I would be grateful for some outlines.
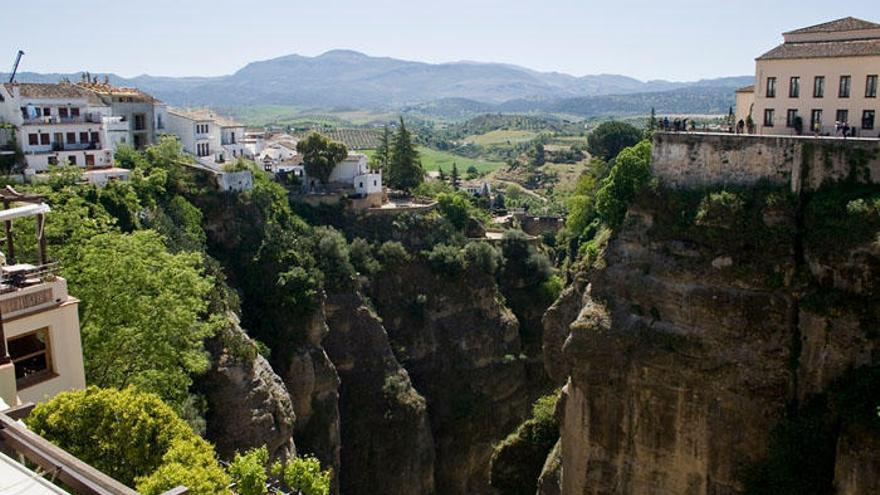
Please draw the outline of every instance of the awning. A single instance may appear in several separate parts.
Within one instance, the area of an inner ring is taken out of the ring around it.
[[[42,203],[36,204],[29,204],[4,210],[0,210],[0,222],[10,221],[15,219],[27,217],[32,217],[40,214],[44,214],[50,212],[50,208],[48,204]]]

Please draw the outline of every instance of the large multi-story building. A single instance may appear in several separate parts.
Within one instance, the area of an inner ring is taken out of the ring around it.
[[[114,154],[119,145],[126,144],[141,149],[156,142],[165,125],[165,104],[136,89],[113,87],[109,83],[84,80],[78,83],[63,82],[52,84],[22,83],[7,83],[0,86],[0,121],[11,123],[16,129],[17,143],[24,155],[27,173],[47,171],[49,166],[70,164],[88,168],[104,168],[112,166]]]
[[[878,94],[878,77],[880,73],[880,24],[849,17],[784,33],[784,42],[756,59],[756,78],[754,86],[738,90],[736,96],[736,122],[754,122],[754,132],[761,134],[781,134],[816,133],[824,135],[840,135],[845,123],[855,135],[863,137],[877,137],[880,130],[876,115],[880,109]]]

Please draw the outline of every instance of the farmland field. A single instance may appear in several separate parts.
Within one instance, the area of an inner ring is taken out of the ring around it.
[[[441,168],[447,173],[451,172],[453,163],[455,163],[462,176],[468,168],[473,166],[481,173],[487,173],[505,166],[503,162],[494,162],[485,160],[465,158],[451,153],[440,151],[425,147],[419,145],[418,149],[421,159],[423,167],[426,171],[435,171]],[[364,150],[368,156],[373,156],[374,150]]]
[[[510,145],[530,141],[536,137],[538,133],[526,130],[502,130],[498,129],[483,134],[468,136],[463,140],[474,143],[481,146],[502,145]]]
[[[379,139],[381,135],[381,131],[372,129],[349,129],[339,128],[333,129],[319,130],[320,133],[335,141],[342,142],[349,150],[364,150],[373,149],[377,147],[379,143]],[[296,138],[304,138],[310,131],[308,132],[296,133]]]

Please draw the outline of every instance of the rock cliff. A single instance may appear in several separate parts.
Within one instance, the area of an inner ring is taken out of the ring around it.
[[[783,189],[757,187],[737,192],[655,190],[647,192],[632,205],[623,226],[613,234],[598,257],[587,262],[578,284],[566,291],[545,316],[544,351],[548,373],[555,378],[569,374],[563,397],[561,430],[562,488],[564,494],[731,494],[748,492],[799,462],[817,462],[788,477],[809,479],[818,493],[866,493],[876,489],[877,456],[862,454],[854,444],[875,442],[877,429],[857,437],[841,433],[850,422],[844,401],[831,396],[846,373],[877,362],[875,292],[880,257],[874,244],[879,218],[854,197],[843,197],[838,189],[793,196]],[[811,417],[822,424],[823,443],[797,461],[780,455],[790,442],[806,442],[807,434],[791,434],[793,421]],[[559,363],[559,342],[565,337],[563,365]],[[870,232],[849,227],[869,223]],[[819,416],[809,416],[814,407],[824,408]]]

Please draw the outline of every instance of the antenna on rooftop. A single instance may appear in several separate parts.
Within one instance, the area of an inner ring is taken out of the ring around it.
[[[20,61],[25,52],[22,50],[18,50],[18,51],[12,70],[9,81],[10,83],[14,82],[14,79],[18,69]]]

